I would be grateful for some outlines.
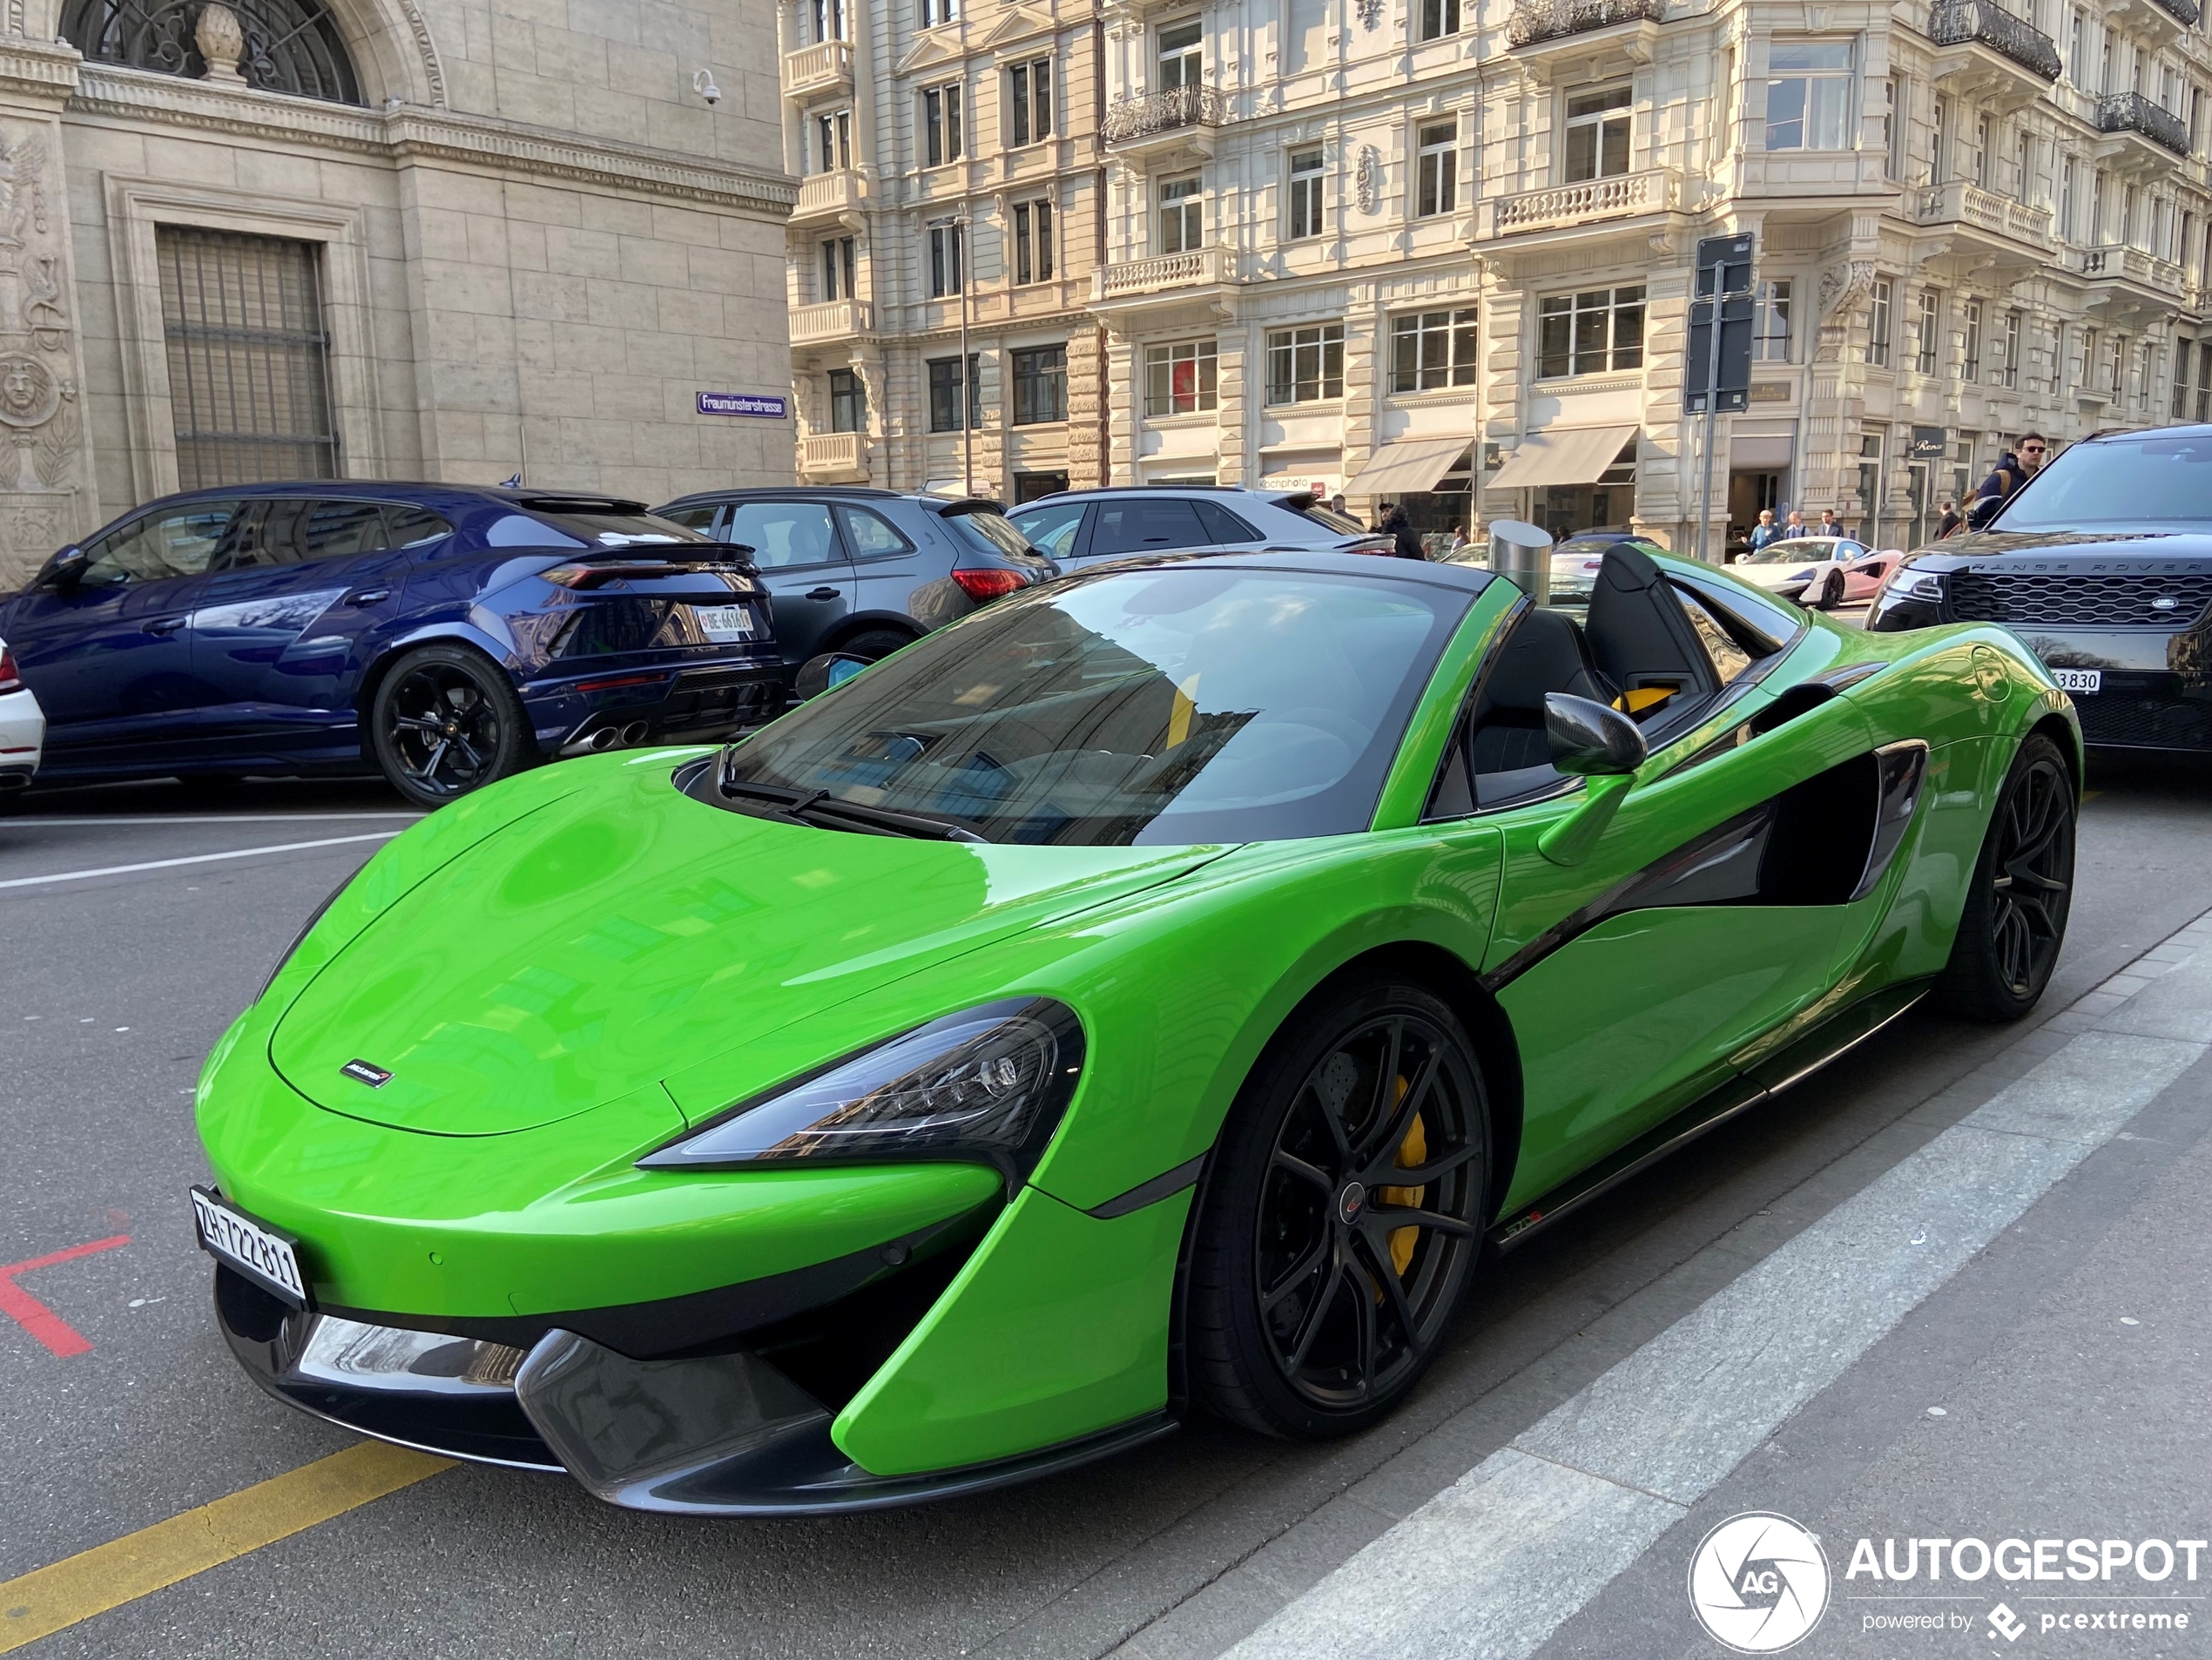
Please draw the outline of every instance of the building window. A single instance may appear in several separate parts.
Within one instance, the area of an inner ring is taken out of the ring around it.
[[[245,30],[245,50],[234,66],[250,86],[268,91],[356,105],[365,102],[341,30],[329,12],[314,0],[253,0],[237,8]],[[87,58],[196,79],[204,76],[207,66],[196,42],[196,28],[201,8],[153,0],[73,0],[63,9],[59,33]]]
[[[2128,342],[2125,336],[2116,335],[2111,340],[2109,356],[2104,374],[2104,388],[2116,402],[2121,399],[2123,390],[2123,366],[2127,360]]]
[[[849,109],[819,115],[816,118],[819,164],[817,171],[823,173],[848,169],[853,165],[851,140],[852,118]]]
[[[1852,45],[1849,41],[1774,41],[1770,47],[1765,145],[1768,150],[1840,150],[1851,147]]]
[[[1157,194],[1158,243],[1157,252],[1163,254],[1197,250],[1203,243],[1203,208],[1199,199],[1200,180],[1197,176],[1161,182]]]
[[[1995,145],[1992,118],[1986,113],[1976,118],[1973,165],[1974,182],[1978,187],[1986,190],[1991,187]]]
[[[1054,206],[1049,200],[1040,200],[1015,204],[1011,210],[1015,246],[1014,280],[1017,285],[1049,281],[1054,277],[1055,269],[1054,242]]]
[[[1202,68],[1201,24],[1196,20],[1162,29],[1158,37],[1158,85],[1155,90],[1163,91],[1199,85]]]
[[[327,340],[321,308],[318,246],[311,243],[180,226],[157,226],[155,234],[180,489],[190,489],[286,478],[336,476],[336,443],[328,398]]]
[[[1474,384],[1478,341],[1476,309],[1468,307],[1454,310],[1440,310],[1396,316],[1391,321],[1392,392],[1406,393]]]
[[[2154,400],[2154,383],[2156,376],[2158,358],[2156,348],[2153,343],[2145,341],[2141,348],[2137,385],[2137,405],[2140,409],[2147,411],[2151,408]]]
[[[1889,279],[1877,279],[1871,289],[1869,320],[1868,361],[1871,366],[1887,368],[1891,362],[1893,294],[1893,285]]]
[[[1962,368],[1963,377],[1967,381],[1978,381],[1979,378],[1982,337],[1983,303],[1978,300],[1967,300],[1962,303],[1961,318],[1964,347]]]
[[[1460,0],[1421,0],[1420,38],[1425,42],[1458,34],[1460,25]]]
[[[820,292],[824,301],[855,300],[855,239],[848,236],[826,240],[820,244]]]
[[[1417,217],[1430,217],[1451,213],[1456,206],[1456,148],[1457,124],[1455,120],[1420,125],[1417,131]]]
[[[1871,543],[1879,506],[1881,464],[1886,429],[1881,427],[1868,427],[1862,429],[1858,470],[1858,498],[1860,516],[1859,536]]]
[[[1067,419],[1067,367],[1065,345],[1013,351],[1011,357],[1014,412],[1012,423],[1018,426],[1062,422]]]
[[[1934,375],[1937,369],[1940,305],[1940,294],[1934,289],[1922,289],[1918,297],[1918,315],[1915,370],[1923,375]]]
[[[867,406],[864,383],[858,373],[849,368],[830,370],[828,376],[830,430],[840,433],[865,431],[867,423]]]
[[[2087,394],[2094,395],[2096,389],[2097,361],[2100,331],[2094,327],[2085,327],[2082,332],[2078,385]]]
[[[1012,65],[1008,71],[1010,118],[1009,143],[1015,148],[1049,138],[1053,131],[1052,83],[1051,59],[1041,58]]]
[[[2069,154],[2062,161],[2060,172],[2059,230],[2060,239],[2069,243],[2076,241],[2075,207],[2076,159]]]
[[[931,226],[929,233],[931,292],[932,297],[947,297],[959,294],[964,290],[964,228],[957,225]]]
[[[1752,354],[1753,360],[1788,363],[1791,359],[1792,282],[1788,280],[1758,282],[1757,288]]]
[[[1286,235],[1291,240],[1310,238],[1322,234],[1325,175],[1323,149],[1315,148],[1291,152],[1288,160],[1287,223]]]
[[[927,365],[929,392],[930,429],[933,433],[961,430],[961,409],[965,402],[968,429],[981,427],[979,364],[978,354],[970,354],[966,361],[966,399],[961,398],[961,361],[957,357],[928,361]]]
[[[1932,115],[1932,132],[1930,145],[1930,183],[1939,186],[1947,181],[1949,106],[1947,99],[1938,98],[1933,101]]]
[[[2089,18],[2084,9],[2076,6],[2072,14],[2072,51],[2067,65],[2070,79],[2078,90],[2087,90],[2087,70],[2090,61],[2088,37]]]
[[[1267,372],[1265,402],[1269,406],[1339,398],[1343,392],[1344,328],[1340,323],[1327,323],[1270,332],[1266,336]]]
[[[2007,389],[2016,389],[2020,384],[2020,362],[2024,334],[2024,314],[2017,309],[2006,314],[2001,346],[2002,359],[1999,372],[1999,383]]]
[[[1886,83],[1884,119],[1884,139],[1886,177],[1901,182],[1907,175],[1906,138],[1909,92],[1905,78],[1892,75]]]
[[[1631,127],[1630,88],[1620,87],[1569,97],[1567,105],[1565,177],[1567,183],[1622,175],[1629,171]]]
[[[1640,368],[1642,361],[1645,289],[1640,285],[1549,297],[1540,301],[1538,374],[1543,378]]]
[[[848,39],[848,12],[846,0],[813,0],[814,39],[818,42]]]
[[[2169,414],[2171,418],[2177,421],[2186,419],[2188,405],[2188,380],[2194,344],[2188,340],[2177,341]]]
[[[921,94],[927,165],[934,166],[960,159],[963,152],[962,131],[962,88],[955,84],[925,90]]]
[[[1217,359],[1215,341],[1207,341],[1149,346],[1145,351],[1147,416],[1163,416],[1211,411],[1217,408]]]
[[[959,0],[921,0],[921,28],[928,29],[954,21],[959,17]]]
[[[2033,199],[2033,136],[2023,127],[2016,135],[2013,164],[2013,192],[2015,199],[2025,206]]]

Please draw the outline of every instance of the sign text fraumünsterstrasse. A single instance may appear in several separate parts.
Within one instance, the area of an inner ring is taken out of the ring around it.
[[[785,395],[701,391],[697,394],[697,409],[700,415],[745,416],[780,420],[789,416],[789,399]]]

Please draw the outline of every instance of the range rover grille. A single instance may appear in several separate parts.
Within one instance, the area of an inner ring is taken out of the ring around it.
[[[2212,573],[2173,574],[2061,574],[1967,570],[1954,574],[1951,584],[1952,611],[1957,618],[2055,628],[2147,627],[2176,630],[2195,624],[2212,604]]]

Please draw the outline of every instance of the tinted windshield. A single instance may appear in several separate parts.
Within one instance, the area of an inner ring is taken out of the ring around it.
[[[1796,539],[1772,543],[1739,563],[1764,564],[1826,562],[1836,557],[1836,544],[1831,541],[1813,539]]]
[[[818,790],[867,806],[949,818],[992,841],[1072,845],[1183,844],[1310,837],[1364,829],[1415,698],[1471,596],[1421,583],[1188,566],[1118,572],[1015,597],[909,647],[772,725],[730,752],[732,778]]]
[[[1339,534],[1353,535],[1364,534],[1366,529],[1357,521],[1317,501],[1303,509],[1293,509],[1304,517]]]
[[[1001,513],[992,510],[978,510],[941,515],[942,522],[961,539],[979,549],[995,553],[1026,557],[1032,552],[1028,540]]]
[[[531,512],[540,523],[555,527],[586,545],[618,547],[658,543],[704,542],[712,539],[684,524],[647,512],[626,513],[602,510],[550,510],[534,508]]]
[[[2074,445],[2046,466],[2005,509],[1989,528],[2008,530],[2068,530],[2101,525],[2202,524],[2212,519],[2212,434],[2150,435]]]
[[[1056,503],[1022,509],[1011,515],[1009,522],[1029,544],[1055,560],[1071,556],[1086,504],[1082,501]]]

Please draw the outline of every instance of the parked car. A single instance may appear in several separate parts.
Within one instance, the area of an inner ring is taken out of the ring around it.
[[[1892,569],[1869,616],[1868,627],[1884,632],[1969,620],[2004,623],[2020,635],[2073,697],[2089,746],[2212,752],[2212,426],[2198,424],[2105,435],[2069,446],[2020,489],[1983,530],[1955,534],[1905,556]]]
[[[3,638],[0,639],[0,803],[3,803],[30,785],[39,768],[45,723],[38,700],[23,679]]]
[[[409,801],[433,806],[548,756],[665,738],[721,736],[781,708],[783,691],[768,607],[752,569],[693,530],[651,516],[641,503],[600,495],[452,485],[318,481],[190,492],[154,502],[51,557],[24,591],[0,604],[0,631],[48,718],[46,779],[381,771]]]
[[[1294,553],[1131,562],[1028,591],[919,642],[721,752],[521,778],[407,830],[314,921],[206,1063],[195,1110],[214,1184],[191,1191],[223,1341],[260,1387],[319,1418],[448,1456],[568,1473],[602,1500],[664,1514],[800,1516],[981,1492],[1143,1443],[1203,1411],[1272,1437],[1319,1441],[1369,1428],[1413,1392],[1496,1253],[1594,1213],[1626,1176],[1772,1098],[1928,996],[1954,1016],[2018,1021],[2042,995],[2067,933],[2081,757],[2067,698],[2003,628],[1952,628],[1902,648],[1779,603],[1716,569],[1613,549],[1584,623],[1467,566]]]
[[[1056,574],[1052,564],[1009,525],[1000,503],[991,500],[842,486],[705,492],[683,496],[655,510],[660,516],[745,550],[774,607],[777,636],[787,681],[810,658],[833,651],[872,662],[999,597]]]
[[[1019,508],[1009,516],[1018,532],[1065,571],[1141,554],[1172,551],[1308,551],[1386,555],[1393,551],[1393,539],[1332,509],[1312,492],[1263,491],[1232,486],[1140,486],[1058,492]]]
[[[1647,556],[1664,556],[1666,550],[1656,543],[1624,529],[1596,529],[1575,533],[1555,546],[1551,556],[1549,602],[1555,606],[1582,607],[1589,604],[1606,552],[1615,548],[1629,548]],[[1440,562],[1487,568],[1490,560],[1487,542],[1473,542],[1441,557]]]
[[[1734,563],[1730,568],[1738,577],[1811,608],[1830,609],[1846,603],[1871,599],[1902,555],[1899,550],[1872,550],[1854,538],[1835,536],[1805,536],[1774,542]]]

